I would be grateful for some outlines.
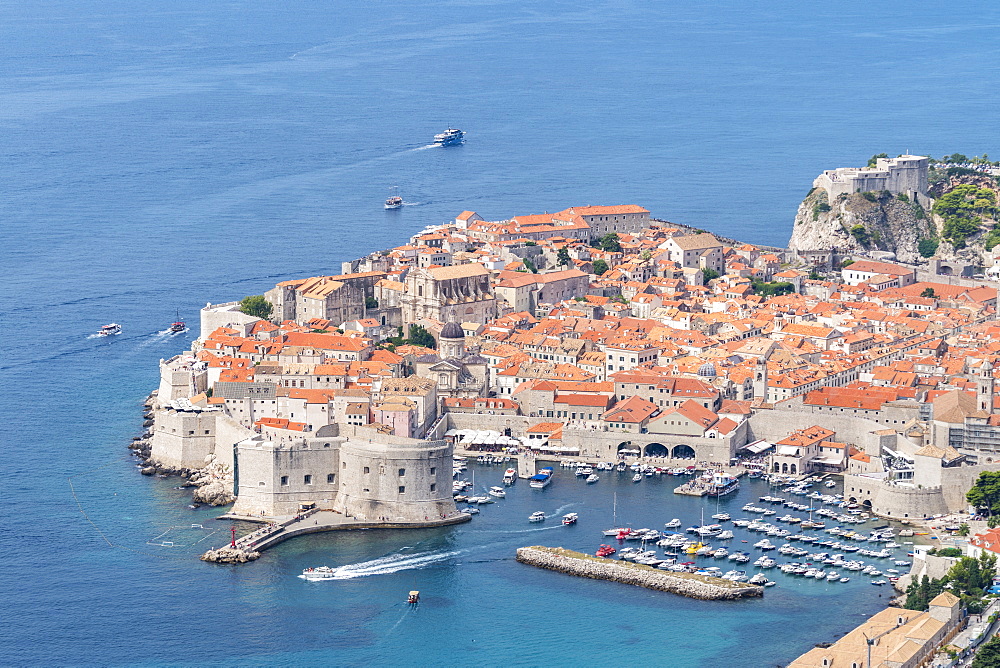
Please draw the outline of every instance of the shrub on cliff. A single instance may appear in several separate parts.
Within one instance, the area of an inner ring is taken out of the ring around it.
[[[240,301],[240,311],[245,314],[267,320],[273,312],[273,306],[265,299],[263,295],[255,295],[246,297]]]
[[[923,238],[918,241],[918,250],[921,256],[925,258],[930,258],[935,254],[939,246],[939,240],[930,238]]]

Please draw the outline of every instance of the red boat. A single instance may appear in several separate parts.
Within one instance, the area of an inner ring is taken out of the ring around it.
[[[616,549],[610,545],[602,544],[599,548],[595,554],[595,556],[600,557],[607,557],[615,553]]]

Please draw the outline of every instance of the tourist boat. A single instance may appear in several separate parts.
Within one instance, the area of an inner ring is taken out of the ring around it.
[[[599,546],[599,547],[594,556],[601,557],[608,557],[616,552],[616,549],[609,545],[603,544]]]
[[[321,566],[314,568],[308,568],[303,570],[301,577],[307,580],[325,580],[334,578],[336,570],[326,566]]]
[[[637,473],[633,476],[632,480],[633,482],[637,482],[641,481],[643,477],[641,473]]]
[[[415,591],[410,591],[408,596],[407,603],[412,605],[419,603],[419,591],[413,590]]]
[[[590,484],[595,483],[600,479],[598,475],[594,473],[591,473],[586,479],[586,483]]]
[[[677,518],[675,518],[670,521],[664,524],[666,528],[677,528],[681,526],[682,522]]]
[[[543,511],[536,511],[529,516],[529,522],[540,522],[544,521],[547,517]]]
[[[490,487],[488,494],[491,496],[499,498],[505,498],[506,494],[505,490],[501,487],[497,486]]]
[[[434,135],[434,143],[441,146],[447,146],[461,144],[464,140],[464,131],[449,127],[445,132]]]
[[[531,488],[540,489],[545,488],[551,481],[553,473],[553,467],[544,467],[539,469],[537,473],[529,478],[529,484]]]
[[[175,314],[176,321],[171,324],[168,331],[172,334],[180,333],[186,331],[186,326],[185,322],[180,319],[179,315],[179,311],[176,311]]]
[[[562,517],[562,525],[570,525],[575,524],[578,520],[578,513],[568,513]]]
[[[512,485],[517,479],[517,473],[516,469],[512,468],[508,468],[504,473],[503,478],[503,482],[507,485]]]
[[[122,330],[121,326],[116,323],[111,323],[101,327],[97,334],[98,336],[105,337],[120,334]]]
[[[391,186],[389,197],[385,200],[384,209],[398,209],[402,207],[404,203],[402,197],[398,195],[397,188],[396,186]]]

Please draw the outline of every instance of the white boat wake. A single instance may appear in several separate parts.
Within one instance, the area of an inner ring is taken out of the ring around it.
[[[411,149],[409,151],[420,151],[440,147],[440,145],[436,143],[431,144],[422,146]]]
[[[389,574],[404,570],[416,569],[444,562],[471,550],[456,550],[458,551],[436,552],[406,555],[400,554],[394,554],[368,561],[342,566],[335,569],[331,577],[325,579],[342,580]],[[298,575],[303,579],[309,579],[302,575]]]

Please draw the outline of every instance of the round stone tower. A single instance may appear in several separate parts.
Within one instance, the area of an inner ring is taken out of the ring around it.
[[[439,336],[439,342],[438,350],[439,356],[443,359],[461,359],[465,354],[465,343],[464,334],[460,325],[454,322],[449,322],[444,325]]]

